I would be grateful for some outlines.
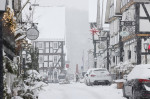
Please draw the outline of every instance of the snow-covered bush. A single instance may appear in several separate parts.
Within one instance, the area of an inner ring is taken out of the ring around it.
[[[4,91],[3,89],[4,95],[4,99],[10,99],[12,95],[12,93],[10,87],[8,87],[7,82],[7,78],[6,74],[8,73],[15,74],[16,76],[17,72],[17,68],[18,70],[17,65],[14,64],[8,57],[4,56],[3,57],[3,79]]]
[[[42,76],[35,70],[27,70],[26,73],[27,77],[26,80],[24,80],[27,85],[31,84],[33,81],[41,81],[42,80]]]

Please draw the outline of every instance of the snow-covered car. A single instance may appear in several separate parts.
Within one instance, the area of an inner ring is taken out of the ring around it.
[[[127,98],[138,99],[150,99],[150,64],[145,64],[143,65],[136,65],[132,70],[127,76],[128,77],[123,78],[126,80],[123,85],[123,96]]]
[[[43,74],[42,77],[42,81],[46,83],[48,83],[49,82],[48,77],[48,75],[47,74]]]
[[[101,84],[103,84],[110,85],[112,81],[111,75],[108,71],[107,69],[103,68],[91,68],[93,69],[89,69],[85,75],[84,77],[84,81],[86,85]]]
[[[65,74],[61,74],[58,76],[59,82],[59,84],[69,84],[70,83],[68,78]]]
[[[86,73],[87,72],[82,72],[81,76],[80,74],[80,80],[79,78],[80,83],[84,83],[84,77]]]

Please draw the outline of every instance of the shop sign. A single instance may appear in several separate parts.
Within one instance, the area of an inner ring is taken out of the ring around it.
[[[34,28],[31,28],[27,30],[27,38],[30,40],[36,40],[39,36],[39,31],[38,30]]]
[[[129,34],[130,33],[126,31],[122,31],[121,33],[120,31],[120,35],[124,37],[124,36],[128,36]]]

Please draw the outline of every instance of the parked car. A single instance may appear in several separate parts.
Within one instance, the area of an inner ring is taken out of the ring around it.
[[[94,69],[89,69],[85,75],[84,80],[85,84],[88,85],[103,84],[110,85],[112,80],[111,76],[107,69],[103,68],[92,68]]]
[[[80,83],[84,83],[84,77],[86,73],[87,72],[82,72],[82,73],[80,77],[80,81],[79,79]]]
[[[42,76],[43,82],[48,83],[49,82],[48,79],[48,75],[47,74],[43,74]]]
[[[59,84],[69,84],[70,83],[69,78],[68,76],[62,73],[63,74],[61,74],[58,76]]]
[[[136,65],[132,70],[127,76],[128,77],[124,76],[124,80],[125,78],[126,80],[123,85],[123,96],[127,98],[136,99],[150,99],[150,64],[147,64],[143,65]]]

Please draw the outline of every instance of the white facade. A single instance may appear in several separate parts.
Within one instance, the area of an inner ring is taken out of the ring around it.
[[[150,39],[148,38],[150,35],[150,21],[147,17],[149,13],[150,16],[150,4],[149,4],[150,1],[142,0],[143,1],[135,0],[107,0],[107,3],[106,16],[105,22],[110,24],[110,46],[113,46],[114,49],[111,51],[110,56],[111,65],[110,66],[115,68],[111,68],[113,72],[115,69],[120,70],[120,72],[126,71],[129,67],[130,65],[131,69],[134,65],[136,65],[139,60],[139,53],[141,53],[141,64],[145,64],[146,62],[146,55],[142,55],[145,51],[144,47],[144,43],[146,43],[150,44]],[[122,37],[121,42],[122,40],[123,44],[119,46],[120,39],[119,41],[121,31],[126,31],[130,34],[127,36]],[[123,50],[122,54],[123,58],[123,62],[120,62],[120,46],[123,46]],[[119,23],[121,22],[132,22],[136,23],[131,25],[123,25]],[[147,59],[147,63],[149,63],[150,56],[148,54]],[[141,47],[140,45],[139,47],[140,43],[139,44],[136,42],[140,42],[137,38],[139,38],[141,39]],[[143,5],[139,3],[139,6],[135,4],[138,4],[138,2],[143,2]],[[140,8],[139,10],[141,11],[138,12],[138,9],[135,7],[139,7]],[[139,13],[139,16],[135,13]],[[144,3],[144,2],[148,2],[148,3]],[[145,11],[146,8],[147,11]],[[141,48],[141,49],[138,48],[142,47]],[[145,9],[144,8],[145,5]],[[139,24],[138,22],[139,20]]]

